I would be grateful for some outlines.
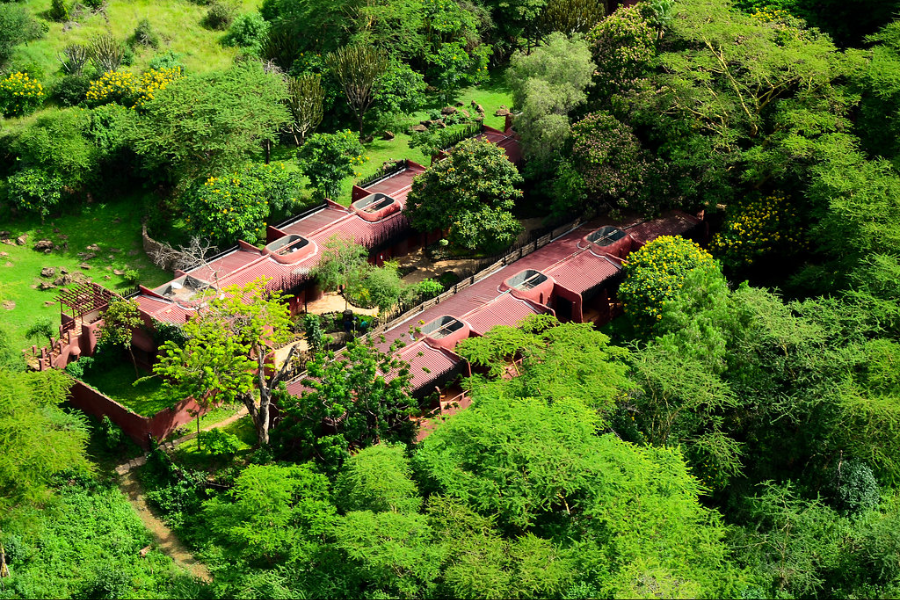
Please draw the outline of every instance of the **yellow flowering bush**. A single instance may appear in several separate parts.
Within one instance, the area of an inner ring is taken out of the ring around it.
[[[722,231],[714,236],[709,249],[728,266],[735,267],[750,265],[760,257],[777,252],[786,255],[795,253],[804,245],[798,233],[800,229],[799,215],[788,199],[782,195],[776,194],[754,199],[745,205],[730,207]]]
[[[662,308],[683,285],[686,274],[694,269],[718,270],[718,266],[711,255],[694,242],[678,236],[661,236],[630,255],[624,269],[626,277],[619,290],[619,298],[623,301],[625,312],[631,315],[638,321],[654,323],[662,318]]]
[[[181,66],[170,67],[162,70],[151,69],[139,77],[128,71],[112,71],[104,73],[101,77],[92,82],[86,96],[88,103],[94,106],[113,102],[133,108],[143,108],[145,104],[154,98],[155,94],[166,87],[170,83],[182,75]]]
[[[0,112],[7,117],[27,115],[37,109],[43,102],[45,95],[42,85],[35,79],[22,72],[15,72],[0,81]]]

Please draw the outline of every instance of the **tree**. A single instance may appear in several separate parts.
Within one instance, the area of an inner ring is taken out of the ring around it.
[[[586,34],[603,18],[606,12],[606,2],[602,0],[549,0],[540,17],[540,29],[544,34],[558,32],[570,37],[575,34]]]
[[[355,173],[355,168],[368,160],[364,148],[359,142],[358,138],[349,129],[333,134],[314,134],[301,147],[297,155],[301,171],[308,177],[317,197],[321,199],[338,197],[343,179]]]
[[[465,250],[487,252],[496,251],[512,243],[522,227],[510,212],[523,193],[514,187],[523,181],[515,166],[506,158],[504,151],[489,142],[475,139],[467,139],[456,146],[445,159],[414,179],[405,210],[412,226],[421,231],[431,231],[435,229],[449,229],[449,241]]]
[[[349,105],[359,122],[359,137],[363,137],[363,124],[365,114],[374,102],[379,92],[377,85],[381,76],[387,71],[389,65],[387,60],[381,52],[372,47],[357,44],[345,46],[337,50],[328,56],[326,62],[334,75],[340,83]]]
[[[79,414],[66,411],[60,405],[66,400],[72,380],[62,371],[53,369],[41,372],[15,372],[0,366],[0,507],[4,512],[22,503],[38,503],[47,499],[52,476],[62,471],[74,469],[90,469],[90,464],[86,457],[88,437],[87,422]]]
[[[410,514],[418,512],[422,505],[422,499],[412,478],[412,471],[403,446],[381,443],[361,450],[346,461],[335,484],[335,497],[339,508],[346,512],[356,511],[391,512]]]
[[[267,289],[268,280],[263,277],[242,287],[228,286],[215,295],[210,294],[206,306],[198,310],[198,316],[184,324],[183,328],[188,339],[183,348],[171,340],[162,345],[160,358],[153,370],[166,379],[166,385],[180,397],[191,397],[201,403],[241,401],[247,408],[255,427],[259,445],[264,447],[269,441],[270,413],[273,395],[291,367],[297,346],[292,346],[282,364],[270,367],[267,358],[272,347],[285,343],[290,339],[289,310],[279,293]],[[259,394],[258,405],[253,391]]]
[[[169,177],[176,181],[189,181],[198,177],[216,176],[234,169],[260,148],[261,143],[274,140],[277,133],[290,118],[283,103],[286,93],[283,81],[275,75],[265,73],[259,64],[249,62],[235,66],[228,70],[187,76],[173,82],[144,105],[145,114],[132,127],[133,147],[149,169],[164,169]]]
[[[287,106],[291,114],[292,120],[288,126],[298,148],[302,145],[307,135],[313,133],[323,119],[323,105],[325,94],[320,75],[308,73],[296,77],[288,76],[287,81]]]
[[[138,367],[133,353],[132,342],[134,330],[145,326],[137,301],[132,299],[111,300],[106,310],[102,313],[103,323],[100,328],[100,338],[106,344],[119,347],[128,351],[135,369],[135,378],[139,377]]]
[[[545,163],[550,161],[562,148],[569,135],[569,113],[587,99],[586,90],[590,85],[595,68],[586,42],[580,37],[569,39],[561,33],[552,33],[546,42],[528,54],[518,52],[512,58],[506,79],[512,91],[514,104],[522,113],[516,117],[517,131],[521,134],[523,147],[528,157]]]
[[[222,540],[231,553],[262,565],[271,565],[278,562],[302,560],[313,553],[331,531],[336,519],[336,513],[330,497],[328,479],[308,463],[294,466],[250,465],[236,478],[234,487],[225,494],[208,501],[203,505],[203,515],[211,531]]]
[[[601,108],[611,108],[617,98],[628,95],[648,69],[650,61],[656,54],[656,33],[642,6],[630,6],[619,8],[595,25],[587,35],[596,69],[592,91],[592,99],[597,102]]]
[[[340,289],[344,292],[345,304],[347,310],[351,286],[355,288],[357,283],[363,278],[368,266],[367,261],[369,253],[365,247],[343,238],[335,233],[325,244],[321,259],[311,273],[324,289],[333,291]]]
[[[276,430],[284,448],[296,448],[303,456],[316,457],[332,470],[349,456],[349,448],[360,449],[376,443],[398,441],[409,443],[414,438],[416,427],[409,417],[417,411],[416,402],[409,396],[411,377],[408,364],[395,354],[400,344],[396,343],[386,350],[380,350],[368,336],[365,340],[352,339],[340,354],[318,352],[307,364],[307,375],[301,382],[307,388],[297,396],[282,395],[278,404],[285,416]]]
[[[387,261],[379,268],[367,263],[353,280],[347,292],[353,300],[355,304],[366,307],[377,307],[382,313],[386,312],[396,305],[403,291],[403,284],[398,271],[399,266],[397,262]]]

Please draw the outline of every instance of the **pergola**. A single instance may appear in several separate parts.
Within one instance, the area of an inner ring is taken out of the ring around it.
[[[58,296],[61,306],[61,313],[71,316],[73,321],[78,318],[82,318],[82,325],[84,315],[96,310],[102,310],[107,308],[111,299],[117,297],[115,293],[93,282],[79,284],[71,289],[61,291]],[[71,313],[66,311],[67,307]]]

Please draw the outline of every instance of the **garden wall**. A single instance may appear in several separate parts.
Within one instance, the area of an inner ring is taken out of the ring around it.
[[[80,380],[73,380],[74,384],[70,390],[70,403],[82,411],[99,419],[107,417],[140,446],[149,450],[151,437],[158,441],[165,439],[178,428],[190,422],[196,415],[196,411],[206,412],[191,398],[183,400],[171,408],[164,409],[152,417],[144,417],[133,412]]]

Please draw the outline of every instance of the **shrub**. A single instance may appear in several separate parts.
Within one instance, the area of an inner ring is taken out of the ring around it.
[[[53,21],[61,22],[65,22],[69,20],[69,10],[65,0],[52,0],[48,15]]]
[[[125,269],[123,275],[123,279],[127,282],[131,284],[135,284],[139,281],[140,277],[140,272],[136,269]]]
[[[240,47],[256,56],[260,54],[268,36],[269,24],[258,12],[240,14],[230,26],[228,33],[222,41],[223,45]]]
[[[796,252],[805,246],[798,232],[802,230],[798,213],[786,197],[777,194],[753,199],[746,204],[729,207],[722,231],[714,235],[709,249],[728,266],[735,267],[750,265],[760,257],[777,253],[781,256],[786,256]]]
[[[43,86],[35,79],[26,73],[16,72],[9,75],[6,79],[0,80],[0,112],[7,117],[27,115],[35,111],[44,102],[44,95]]]
[[[122,45],[118,42],[110,35],[99,35],[92,39],[89,47],[91,59],[98,71],[103,72],[116,72],[125,61],[125,51]]]
[[[624,270],[626,277],[619,290],[619,296],[624,304],[625,312],[632,316],[639,322],[649,322],[654,323],[662,318],[662,307],[683,285],[686,273],[695,269],[719,270],[712,256],[695,243],[678,236],[661,236],[630,255]]]
[[[91,81],[87,76],[80,75],[68,75],[60,79],[53,88],[53,95],[62,106],[76,106],[85,100],[87,93],[91,87]]]
[[[228,176],[220,177],[211,177],[202,183],[194,186],[183,196],[182,203],[188,224],[193,231],[219,244],[229,245],[240,239],[252,243],[265,237],[266,220],[272,208],[278,209],[295,204],[301,190],[296,175],[285,170],[283,163],[251,164]]]
[[[82,4],[95,11],[102,8],[106,0],[80,0]]]
[[[832,495],[837,508],[848,513],[856,513],[875,508],[879,502],[880,496],[878,483],[871,468],[863,461],[856,459],[852,459],[848,461],[844,461],[835,469],[834,476],[831,486]]]
[[[181,65],[162,69],[152,69],[144,73],[141,77],[137,90],[137,94],[132,108],[144,108],[145,104],[154,99],[156,93],[164,89],[173,81],[181,77],[183,72]]]
[[[38,168],[27,168],[13,174],[7,181],[7,197],[9,201],[17,210],[34,213],[40,215],[42,220],[49,214],[51,207],[56,206],[61,198],[63,183],[61,178]]]
[[[83,380],[86,374],[90,371],[94,364],[94,358],[85,356],[81,356],[77,361],[70,363],[65,367],[65,371],[77,379]]]
[[[132,47],[136,45],[158,48],[160,40],[158,35],[154,30],[149,20],[145,18],[139,21],[129,42]]]
[[[101,437],[104,445],[108,450],[117,450],[124,440],[124,435],[122,429],[120,428],[111,421],[108,416],[104,416],[100,424],[99,431]]]
[[[232,24],[234,17],[234,7],[230,4],[226,3],[214,2],[210,7],[204,19],[203,24],[210,29],[224,31]]]
[[[44,317],[32,324],[26,331],[26,337],[40,343],[45,340],[49,343],[52,337],[57,331],[49,317]]]
[[[220,429],[212,429],[211,431],[200,431],[200,443],[209,453],[215,456],[233,456],[241,447],[241,443],[239,439],[236,435],[225,432]]]
[[[150,70],[155,70],[160,71],[177,67],[181,68],[183,74],[184,66],[181,62],[182,54],[168,50],[157,55],[149,62],[148,66]]]
[[[139,91],[139,82],[135,74],[128,71],[108,71],[96,80],[92,82],[86,96],[88,103],[94,106],[114,102],[126,106],[132,105]]]

